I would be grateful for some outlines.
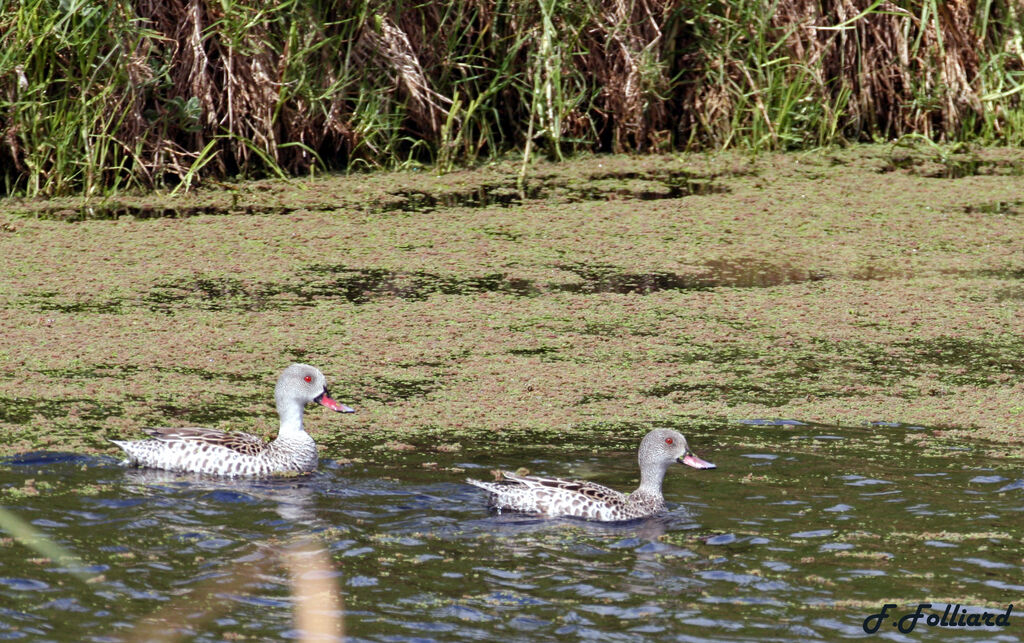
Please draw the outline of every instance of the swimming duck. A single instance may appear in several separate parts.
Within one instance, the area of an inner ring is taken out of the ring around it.
[[[597,521],[620,521],[644,518],[662,511],[665,507],[662,491],[663,478],[669,465],[676,462],[700,469],[713,469],[715,465],[701,459],[690,451],[685,437],[672,429],[655,429],[646,435],[641,442],[638,453],[641,476],[640,486],[628,495],[591,482],[532,476],[522,476],[502,471],[503,481],[487,482],[471,479],[466,481],[489,492],[488,505],[499,512],[503,510],[541,514],[552,517],[568,516]]]
[[[128,441],[110,440],[126,452],[125,465],[228,476],[266,476],[278,474],[309,473],[317,469],[318,459],[316,444],[303,427],[304,406],[311,401],[338,412],[351,413],[353,409],[332,399],[328,392],[325,376],[315,367],[305,364],[292,364],[281,373],[275,388],[276,407],[280,420],[280,429],[276,439],[268,443],[253,435],[239,432],[229,433],[213,429],[192,427],[178,428],[149,428],[144,430],[152,439]]]

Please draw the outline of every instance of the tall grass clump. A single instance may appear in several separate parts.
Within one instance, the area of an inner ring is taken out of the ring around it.
[[[3,143],[0,150],[6,192],[18,188],[30,194],[57,194],[80,188],[91,193],[100,187],[115,188],[147,179],[136,175],[147,171],[138,161],[145,145],[140,136],[148,118],[137,108],[139,95],[147,93],[153,85],[155,75],[169,71],[149,69],[145,50],[150,39],[127,2],[113,2],[102,5],[73,0],[58,4],[36,0],[4,4],[0,29],[3,39],[0,57],[0,121],[3,127]]]
[[[275,2],[183,0],[0,0],[0,173],[5,194],[105,193],[128,188],[189,187],[207,178],[301,174],[322,169],[396,167],[430,162],[442,171],[512,152],[524,159],[523,173],[537,153],[556,159],[581,150],[641,152],[682,148],[741,147],[753,150],[806,148],[844,141],[891,139],[915,134],[933,140],[1019,144],[1024,137],[1021,97],[1024,84],[1024,12],[1016,0],[981,0],[952,3],[939,0],[534,0],[526,3],[503,0],[279,0]]]

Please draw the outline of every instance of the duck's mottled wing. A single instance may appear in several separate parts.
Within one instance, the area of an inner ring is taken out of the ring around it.
[[[526,485],[535,488],[544,488],[556,490],[572,494],[578,494],[599,503],[615,504],[625,502],[625,495],[608,487],[587,481],[573,480],[535,476],[520,476],[507,472],[502,472],[504,479],[517,483]]]
[[[467,481],[490,492],[488,504],[498,511],[506,510],[529,513],[536,513],[552,516],[566,516],[605,521],[628,520],[638,516],[628,502],[628,497],[607,487],[589,482],[536,476],[522,476],[502,471],[503,480],[496,482]]]
[[[192,442],[220,446],[244,455],[256,456],[267,448],[267,443],[258,437],[250,434],[239,432],[229,433],[213,429],[194,427],[183,427],[179,428],[170,427],[166,428],[148,428],[143,431],[157,440],[164,442]]]

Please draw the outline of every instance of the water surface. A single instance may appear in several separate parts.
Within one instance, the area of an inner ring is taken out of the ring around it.
[[[665,480],[669,512],[652,520],[610,525],[487,513],[481,492],[463,483],[465,476],[490,477],[490,469],[525,466],[535,473],[587,478],[627,490],[637,483],[634,453],[601,447],[560,457],[551,449],[488,454],[405,451],[352,463],[325,462],[314,476],[271,481],[223,480],[121,468],[115,459],[48,453],[26,454],[0,463],[0,496],[3,506],[84,561],[85,569],[49,560],[12,539],[0,540],[0,637],[14,639],[116,641],[163,635],[198,640],[296,638],[291,574],[281,555],[304,543],[329,554],[329,568],[302,572],[300,584],[327,576],[339,585],[345,606],[337,611],[349,638],[358,641],[579,640],[783,641],[866,637],[860,624],[886,602],[899,604],[898,615],[912,611],[919,602],[958,603],[970,612],[1001,611],[1024,594],[1022,555],[1024,480],[1019,461],[995,458],[983,444],[917,446],[923,429],[899,426],[825,427],[790,422],[752,421],[689,434],[694,450],[720,467],[709,472],[673,467]],[[874,636],[889,640],[1022,640],[1024,624],[1015,611],[1007,628],[926,628],[903,635],[887,622]]]

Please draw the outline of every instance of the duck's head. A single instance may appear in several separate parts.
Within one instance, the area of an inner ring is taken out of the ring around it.
[[[686,438],[675,430],[662,428],[653,430],[645,436],[641,443],[638,458],[642,469],[646,463],[653,462],[665,467],[675,462],[699,469],[714,469],[715,465],[700,458],[690,450]]]
[[[326,378],[320,370],[308,364],[294,363],[284,370],[278,379],[275,389],[275,398],[279,408],[283,405],[295,400],[304,405],[310,402],[315,402],[335,411],[346,413],[355,412],[352,408],[338,402],[331,398],[327,386]]]

